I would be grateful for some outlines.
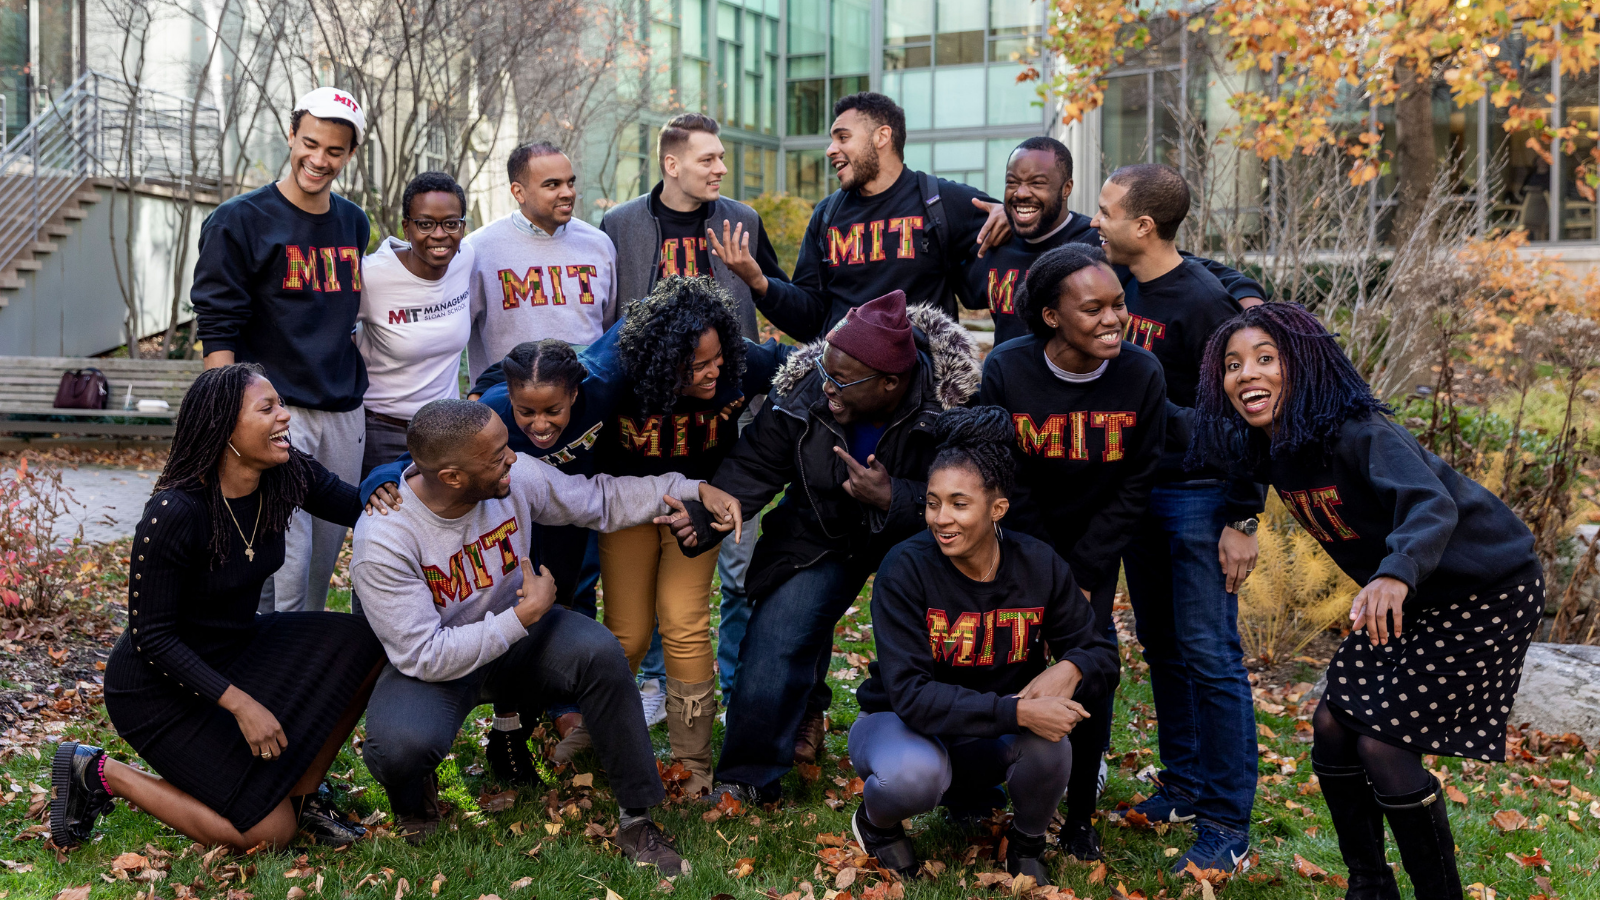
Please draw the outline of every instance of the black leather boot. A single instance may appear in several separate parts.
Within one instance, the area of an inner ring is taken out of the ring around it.
[[[525,727],[513,730],[490,729],[486,754],[492,774],[497,781],[507,785],[522,785],[540,783],[540,778],[529,747],[532,728]]]
[[[114,806],[114,798],[105,788],[100,778],[99,767],[104,752],[101,748],[75,742],[64,742],[58,746],[53,760],[50,808],[51,837],[53,842],[62,849],[70,849],[90,840],[97,818]]]
[[[1023,835],[1013,826],[1007,830],[1006,868],[1013,877],[1024,874],[1032,876],[1037,886],[1048,886],[1052,884],[1048,876],[1047,867],[1040,858],[1046,847],[1046,835],[1031,836]]]
[[[1385,857],[1383,816],[1365,772],[1360,766],[1326,766],[1313,760],[1313,769],[1317,776],[1334,825],[1341,853],[1348,870],[1347,900],[1402,900],[1398,885]]]
[[[317,792],[293,798],[300,832],[311,837],[315,843],[330,846],[346,846],[352,844],[366,835],[366,829],[346,817],[335,805],[332,794],[324,784]]]
[[[1453,838],[1447,816],[1444,797],[1437,779],[1430,775],[1428,787],[1408,794],[1391,796],[1374,793],[1375,801],[1383,810],[1400,851],[1403,866],[1411,880],[1417,900],[1461,900],[1463,894],[1455,857]]]

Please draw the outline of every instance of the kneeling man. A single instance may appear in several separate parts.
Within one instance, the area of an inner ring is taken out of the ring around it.
[[[439,824],[436,769],[473,707],[498,700],[534,710],[555,702],[575,702],[582,710],[621,810],[615,842],[626,856],[673,876],[682,870],[682,860],[647,812],[665,796],[631,672],[616,638],[598,621],[554,606],[555,583],[537,557],[539,525],[571,525],[608,532],[646,523],[666,511],[662,495],[708,503],[720,531],[739,522],[737,502],[719,490],[676,474],[638,478],[578,477],[509,450],[507,428],[489,406],[464,400],[439,400],[422,407],[408,426],[407,445],[414,461],[400,479],[400,505],[386,516],[365,517],[356,530],[352,571],[355,590],[389,657],[368,707],[364,761],[387,792],[402,835],[417,844]]]

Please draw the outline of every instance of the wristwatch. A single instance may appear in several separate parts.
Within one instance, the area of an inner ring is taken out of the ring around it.
[[[1259,523],[1257,518],[1253,517],[1247,519],[1235,522],[1226,523],[1226,526],[1242,533],[1248,536],[1254,536],[1258,529]]]

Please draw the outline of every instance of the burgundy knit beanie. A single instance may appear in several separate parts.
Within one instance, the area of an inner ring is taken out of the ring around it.
[[[912,328],[906,314],[906,297],[903,291],[896,290],[849,310],[845,318],[838,323],[827,338],[829,344],[874,370],[889,374],[901,374],[911,369],[916,363],[916,351]]]

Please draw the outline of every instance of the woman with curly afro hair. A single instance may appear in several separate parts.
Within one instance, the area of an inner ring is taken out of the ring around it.
[[[1426,450],[1392,417],[1318,319],[1295,304],[1271,303],[1253,308],[1219,327],[1207,344],[1201,369],[1191,461],[1244,458],[1256,468],[1255,480],[1271,483],[1297,520],[1359,586],[1350,615],[1353,630],[1331,659],[1325,693],[1312,718],[1314,737],[1312,760],[1349,872],[1350,900],[1381,900],[1402,896],[1385,857],[1383,823],[1386,818],[1418,900],[1459,900],[1462,894],[1442,787],[1423,764],[1423,754],[1503,761],[1506,727],[1526,653],[1544,608],[1542,574],[1529,529],[1497,497]]]
[[[596,448],[596,471],[616,476],[680,473],[690,478],[709,479],[737,440],[737,411],[752,397],[766,392],[778,367],[792,349],[771,340],[758,345],[743,338],[733,299],[710,277],[669,277],[658,282],[648,297],[627,305],[618,323],[583,355],[593,375],[617,386],[613,407]],[[717,553],[686,557],[669,527],[646,525],[600,536],[600,564],[605,603],[604,622],[618,638],[635,672],[649,649],[653,631],[660,630],[666,671],[667,719],[674,757],[689,773],[682,786],[690,797],[710,787],[712,723],[717,709],[713,693],[715,652],[710,635],[710,594]]]

